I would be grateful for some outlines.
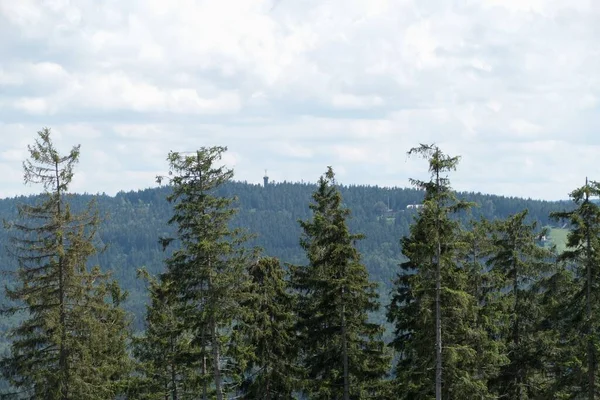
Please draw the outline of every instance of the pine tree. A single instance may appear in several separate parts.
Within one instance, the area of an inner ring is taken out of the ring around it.
[[[133,345],[134,354],[139,361],[138,374],[134,379],[129,391],[129,398],[148,400],[180,400],[197,398],[198,380],[198,372],[200,368],[198,349],[192,345],[193,334],[186,330],[182,319],[176,309],[174,282],[153,278],[144,270],[140,270],[139,274],[149,282],[150,303],[147,307],[146,314],[146,329],[143,336],[134,338]]]
[[[470,368],[473,377],[482,384],[491,380],[496,378],[500,372],[501,367],[508,363],[505,344],[501,340],[497,340],[502,333],[499,321],[503,321],[505,315],[502,309],[498,305],[498,298],[501,294],[497,289],[496,279],[492,271],[487,267],[486,262],[493,253],[494,249],[490,232],[490,224],[487,220],[483,219],[472,223],[469,230],[461,232],[459,239],[459,263],[465,270],[467,274],[467,283],[466,292],[473,297],[474,312],[470,315],[473,319],[467,332],[465,344],[473,348],[476,352],[472,359]],[[478,398],[496,398],[495,394],[491,391],[482,388]]]
[[[480,374],[480,366],[477,360],[477,342],[472,340],[474,335],[483,338],[480,332],[474,332],[478,315],[478,303],[472,291],[473,283],[469,275],[470,266],[464,265],[465,243],[461,243],[461,226],[452,217],[456,212],[468,208],[470,204],[457,200],[451,189],[446,173],[455,169],[460,158],[447,156],[436,145],[422,145],[411,150],[408,155],[416,154],[428,159],[431,181],[410,180],[414,185],[425,191],[424,201],[408,236],[402,239],[402,252],[407,260],[400,266],[402,270],[397,279],[388,312],[388,320],[395,325],[395,337],[392,344],[400,354],[396,370],[396,380],[398,387],[397,397],[407,399],[435,399],[490,398],[485,377]]]
[[[293,392],[298,386],[297,348],[295,331],[296,317],[294,310],[294,296],[290,293],[285,276],[285,272],[276,258],[261,258],[249,266],[248,271],[251,281],[249,295],[242,305],[249,311],[243,321],[236,326],[234,335],[238,338],[238,345],[235,349],[238,354],[243,347],[250,354],[245,373],[246,378],[243,387],[243,399],[286,400],[293,398]]]
[[[594,198],[600,198],[600,184],[596,182],[589,182],[587,180],[585,185],[573,191],[570,195],[576,206],[573,211],[552,213],[553,218],[570,221],[571,229],[567,239],[567,249],[559,256],[559,260],[565,263],[572,274],[572,279],[566,279],[571,290],[567,292],[563,291],[563,300],[560,305],[562,321],[557,325],[565,329],[559,343],[565,352],[566,358],[558,362],[561,366],[556,377],[561,395],[584,396],[593,400],[598,392],[598,349],[600,345],[600,324],[597,316],[600,311],[600,225],[600,208]],[[561,271],[561,276],[564,282],[565,273]]]
[[[184,330],[193,334],[192,344],[197,347],[200,365],[200,391],[204,400],[214,391],[214,398],[221,400],[229,393],[236,391],[240,382],[239,369],[235,359],[229,357],[230,334],[235,321],[242,317],[243,311],[241,305],[248,281],[245,268],[248,263],[246,254],[241,245],[247,238],[239,229],[231,230],[228,225],[236,211],[231,207],[234,199],[217,196],[214,191],[232,178],[234,172],[216,164],[227,149],[223,147],[212,147],[199,149],[195,155],[183,156],[175,152],[169,154],[172,194],[166,199],[174,205],[174,213],[169,223],[177,226],[177,237],[162,240],[165,246],[177,239],[180,245],[166,261],[167,270],[160,279],[175,283],[175,308],[183,320]]]
[[[547,233],[543,230],[539,230],[535,222],[528,224],[524,221],[529,213],[525,210],[502,221],[496,221],[492,228],[492,240],[494,247],[488,262],[495,287],[496,299],[489,301],[488,308],[498,307],[502,317],[495,322],[501,329],[499,338],[504,341],[508,362],[493,381],[496,392],[517,399],[539,398],[549,383],[544,371],[546,366],[543,362],[543,346],[541,323],[545,317],[541,302],[542,296],[540,292],[543,279],[550,273],[553,265],[553,255],[551,251],[539,245],[538,238]]]
[[[540,285],[541,289],[541,298],[540,302],[543,316],[538,334],[542,351],[540,355],[540,361],[548,378],[548,385],[544,385],[544,391],[538,398],[566,399],[581,398],[586,397],[581,385],[586,379],[580,352],[582,343],[580,328],[579,324],[575,323],[581,316],[580,303],[575,295],[578,291],[573,269],[565,262],[559,262],[555,267],[555,272],[544,278]]]
[[[121,389],[122,380],[128,372],[129,363],[126,348],[128,322],[120,306],[125,297],[115,282],[111,282],[108,275],[101,272],[98,267],[87,268],[88,259],[98,252],[93,243],[100,219],[92,204],[81,214],[72,213],[67,197],[68,187],[72,179],[74,166],[79,159],[79,146],[74,146],[67,156],[61,156],[51,141],[49,128],[38,132],[39,137],[33,146],[29,146],[30,158],[24,162],[25,183],[40,183],[45,190],[43,198],[35,204],[18,206],[19,220],[8,225],[15,232],[9,249],[18,261],[15,284],[6,288],[6,296],[13,303],[3,311],[8,314],[19,313],[23,315],[22,322],[10,332],[12,354],[1,363],[3,375],[19,393],[15,397],[27,399],[112,399]]]
[[[305,390],[311,399],[357,399],[376,398],[379,385],[387,370],[389,360],[381,340],[383,330],[380,325],[368,322],[368,314],[379,309],[375,284],[369,282],[367,270],[360,260],[360,255],[354,243],[363,236],[350,233],[345,222],[351,212],[342,206],[342,197],[335,183],[333,170],[329,167],[325,175],[320,178],[317,189],[313,195],[314,203],[309,204],[314,216],[309,220],[300,222],[303,232],[300,244],[306,252],[309,264],[304,267],[292,267],[292,282],[298,293],[297,311],[299,319],[299,331],[301,335],[301,359],[306,372]]]

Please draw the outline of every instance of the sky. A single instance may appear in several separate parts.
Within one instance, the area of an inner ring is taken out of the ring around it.
[[[65,152],[74,144],[81,144],[81,156],[71,191],[106,194],[155,186],[155,176],[166,174],[168,151],[193,151],[203,146],[223,145],[229,147],[223,162],[235,170],[235,180],[260,183],[266,170],[271,180],[315,182],[331,164],[340,183],[406,187],[410,178],[427,178],[427,162],[406,155],[409,149],[423,143],[436,143],[446,154],[462,156],[457,171],[449,175],[454,189],[549,200],[564,199],[588,177],[600,180],[597,161],[600,154],[600,23],[600,2],[591,0],[39,0],[0,0],[0,198],[42,190],[23,185],[21,165],[40,128],[50,127],[56,145]]]

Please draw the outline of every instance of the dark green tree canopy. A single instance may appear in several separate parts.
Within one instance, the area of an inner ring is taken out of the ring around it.
[[[4,376],[16,390],[15,397],[21,399],[112,399],[121,391],[120,382],[127,374],[129,365],[126,346],[128,323],[119,305],[125,298],[118,285],[97,267],[88,268],[88,259],[97,253],[94,241],[100,221],[92,203],[83,213],[72,213],[67,193],[79,155],[79,146],[75,146],[66,156],[61,156],[51,141],[50,130],[44,129],[38,133],[38,138],[33,146],[29,146],[30,158],[24,162],[25,182],[41,184],[46,192],[37,203],[19,205],[17,220],[7,224],[13,233],[10,249],[18,264],[14,284],[6,288],[6,297],[12,304],[3,310],[5,314],[21,313],[21,322],[8,333],[11,340],[10,354],[0,365]]]
[[[350,214],[349,210],[342,206],[342,196],[336,185],[333,171],[331,166],[319,180],[317,189],[313,194],[313,201],[309,206],[313,213],[309,220],[299,221],[303,232],[300,242],[307,255],[308,265],[292,267],[292,280],[294,288],[298,291],[298,327],[301,337],[301,359],[306,372],[305,392],[313,399],[360,399],[377,397],[381,387],[381,380],[387,372],[389,359],[381,339],[383,331],[382,326],[369,322],[368,314],[379,309],[376,291],[376,285],[370,282],[366,268],[361,262],[355,243],[363,235],[350,233],[346,221]]]

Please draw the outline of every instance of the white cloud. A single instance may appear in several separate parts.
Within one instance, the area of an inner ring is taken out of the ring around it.
[[[68,75],[56,67],[55,63],[34,67],[33,79],[47,80],[55,83],[62,78],[66,83],[52,94],[46,97],[25,97],[16,100],[14,104],[15,108],[34,114],[53,114],[59,112],[65,112],[75,109],[97,111],[106,111],[117,110],[143,112],[159,112],[181,114],[201,114],[228,113],[238,111],[241,106],[241,100],[236,91],[222,91],[206,97],[201,97],[195,88],[180,88],[166,89],[139,80],[135,80],[122,73],[93,74],[78,76]]]
[[[518,119],[510,122],[510,128],[519,136],[532,137],[536,136],[543,131],[542,127],[538,125],[522,119]]]
[[[367,163],[376,162],[378,158],[372,157],[376,154],[369,154],[368,150],[364,147],[353,146],[345,145],[335,145],[333,148],[334,152],[338,158],[342,163],[351,162],[349,163],[354,163],[358,162],[363,163]]]
[[[103,133],[101,130],[90,125],[84,124],[68,124],[64,125],[57,129],[53,129],[54,132],[59,132],[63,138],[70,140],[75,140],[75,141],[83,139],[85,140],[94,139],[102,139]]]
[[[67,79],[68,75],[67,73],[61,65],[51,62],[41,62],[30,65],[30,72],[29,76],[37,80],[42,81],[63,81]]]
[[[293,145],[289,143],[285,142],[274,142],[269,146],[273,152],[277,152],[281,155],[293,158],[308,159],[312,158],[315,154],[315,150],[301,145]]]
[[[28,97],[19,99],[14,103],[14,107],[18,110],[22,110],[28,113],[33,114],[48,114],[54,112],[51,108],[46,99],[37,97],[35,98],[29,98]]]
[[[22,27],[29,27],[38,24],[42,17],[42,13],[35,0],[25,0],[17,2],[7,1],[9,0],[4,0],[0,2],[0,11],[9,21]]]
[[[337,94],[333,96],[332,102],[333,106],[337,108],[348,109],[366,109],[375,107],[383,105],[383,101],[380,97],[376,96],[358,96],[350,94]]]
[[[20,74],[10,71],[8,71],[4,70],[0,65],[0,86],[2,86],[21,85],[23,82],[22,77]]]
[[[454,185],[462,189],[546,198],[565,198],[579,175],[594,175],[588,164],[600,144],[598,108],[600,55],[590,51],[600,38],[596,28],[600,5],[588,0],[491,0],[462,2],[402,0],[305,0],[143,1],[0,0],[0,135],[6,148],[0,148],[0,161],[11,164],[43,125],[52,126],[62,147],[82,142],[82,159],[76,188],[90,192],[117,190],[154,185],[153,175],[164,170],[168,150],[189,151],[205,145],[227,144],[239,179],[259,182],[266,167],[276,180],[316,180],[329,163],[350,183],[407,185],[407,177],[426,172],[424,163],[406,159],[405,151],[421,142],[437,142],[450,153],[464,156]],[[22,191],[20,176],[7,174],[4,194]]]
[[[27,156],[25,151],[18,149],[12,149],[0,152],[0,157],[3,161],[12,162],[19,162],[21,161]]]
[[[416,60],[416,65],[418,69],[422,68],[435,67],[439,65],[440,61],[436,54],[438,44],[435,38],[431,35],[430,26],[431,22],[426,19],[408,27],[405,32],[405,48],[407,59],[411,59]]]

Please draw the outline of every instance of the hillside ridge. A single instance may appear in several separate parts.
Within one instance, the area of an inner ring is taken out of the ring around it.
[[[122,191],[114,195],[71,194],[70,200],[75,210],[82,207],[91,199],[95,198],[101,215],[105,217],[98,233],[96,246],[107,246],[107,250],[90,261],[106,270],[112,271],[113,275],[130,294],[127,307],[135,316],[136,326],[139,330],[146,299],[145,284],[136,278],[137,269],[145,266],[153,275],[162,271],[163,261],[169,254],[162,251],[157,239],[173,234],[173,228],[167,224],[172,212],[172,206],[165,200],[171,188],[164,186],[138,190]],[[423,193],[413,188],[392,188],[362,185],[339,185],[345,205],[353,212],[348,224],[353,232],[365,234],[366,238],[357,244],[373,280],[379,282],[382,304],[386,304],[386,298],[401,259],[400,238],[407,234],[418,209],[406,206],[421,204]],[[232,223],[256,235],[249,245],[262,247],[266,255],[278,257],[285,263],[300,264],[305,262],[304,254],[299,245],[300,229],[298,220],[310,217],[309,205],[315,185],[310,183],[276,183],[266,186],[241,182],[230,182],[217,191],[220,195],[237,197],[236,206],[239,211]],[[459,192],[459,197],[479,204],[470,213],[458,216],[465,222],[483,217],[491,220],[506,217],[527,208],[530,220],[537,221],[540,227],[552,224],[549,213],[569,208],[569,202],[535,200],[475,193]],[[0,200],[0,219],[7,220],[15,219],[17,203],[33,203],[38,196],[30,195]],[[3,270],[13,270],[16,262],[7,255],[8,232],[2,228],[0,232],[0,263]]]

